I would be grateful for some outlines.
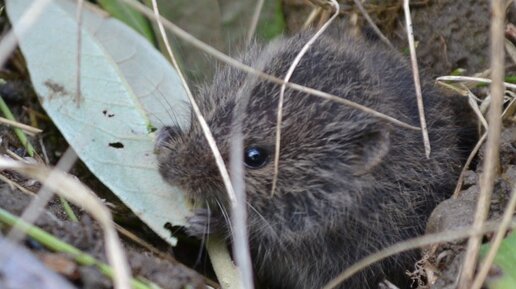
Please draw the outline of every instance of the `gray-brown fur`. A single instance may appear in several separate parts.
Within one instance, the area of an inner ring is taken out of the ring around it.
[[[248,226],[254,269],[259,283],[270,289],[313,289],[321,287],[354,262],[393,243],[421,234],[428,216],[436,204],[451,193],[461,166],[464,153],[459,146],[464,127],[459,127],[450,101],[430,86],[424,86],[423,92],[432,149],[431,158],[426,160],[420,132],[397,127],[385,121],[340,104],[288,89],[285,94],[278,181],[274,196],[270,196],[273,168],[277,104],[280,87],[230,67],[218,70],[212,85],[202,88],[196,96],[224,159],[228,163],[232,120],[235,101],[249,95],[243,128],[245,146],[257,145],[269,150],[269,162],[260,169],[245,169],[248,207]],[[327,92],[359,103],[418,127],[418,116],[412,74],[403,58],[377,43],[346,36],[333,37],[323,35],[302,59],[291,78],[292,82]],[[182,132],[175,127],[163,128],[157,148],[161,174],[169,182],[180,187],[200,204],[209,204],[212,212],[210,232],[227,228],[221,225],[221,214],[216,201],[227,208],[226,193],[210,150],[197,122],[194,118],[190,130]],[[242,57],[243,62],[283,79],[292,61],[311,35],[305,33],[293,37],[277,40],[263,48],[256,46]],[[416,255],[408,253],[391,258],[367,268],[344,283],[341,288],[363,289],[375,288],[384,276],[403,279],[405,270],[410,270]],[[205,212],[192,219],[191,233],[201,235],[208,231]]]

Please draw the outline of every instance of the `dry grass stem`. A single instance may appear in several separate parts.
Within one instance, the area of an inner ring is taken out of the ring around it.
[[[37,134],[41,133],[43,130],[24,124],[19,122],[7,119],[3,117],[0,117],[0,123],[3,124],[13,127],[22,129],[25,133],[31,136],[35,136]]]
[[[254,36],[259,20],[263,6],[263,5],[265,1],[263,0],[258,0],[250,24],[249,30],[247,34],[246,45],[249,46],[253,40]]]
[[[370,26],[381,40],[388,46],[392,49],[395,50],[395,48],[392,44],[388,39],[381,31],[371,18],[366,10],[363,6],[360,0],[354,0],[354,2],[357,7]]]
[[[2,181],[6,183],[12,189],[16,188],[17,189],[26,194],[32,196],[30,197],[35,197],[36,195],[35,193],[27,189],[16,182],[13,181],[1,174],[0,175],[0,181]]]
[[[445,82],[440,81],[436,81],[435,83],[440,86],[444,88],[448,89],[462,96],[466,96],[468,95],[468,91],[463,88],[460,88],[455,85],[449,84]]]
[[[491,243],[491,246],[488,253],[484,259],[475,279],[470,289],[480,289],[482,286],[487,276],[495,257],[498,250],[511,222],[514,212],[516,208],[516,185],[514,185],[512,190],[511,197],[506,209],[505,209],[503,217],[500,223],[500,228],[496,232],[494,239]]]
[[[415,47],[412,24],[409,5],[409,0],[404,0],[404,9],[406,24],[407,36],[409,43],[410,52],[412,68],[413,75],[416,94],[421,129],[425,151],[426,157],[428,158],[430,157],[431,149],[425,116],[423,100],[421,89],[420,79],[418,67]]]
[[[20,161],[24,161],[24,159],[20,156],[9,149],[6,149],[5,151],[6,155],[10,156],[12,159]]]
[[[506,39],[505,40],[505,48],[507,52],[507,53],[510,57],[514,64],[515,62],[516,64],[516,48],[514,45],[510,40]]]
[[[43,156],[44,163],[47,165],[51,164],[50,163],[48,156],[47,151],[42,138],[38,138],[38,141],[40,145],[42,154]]]
[[[507,105],[507,106],[502,115],[504,117],[509,116],[515,114],[516,110],[516,97],[512,96],[513,97],[509,102]]]
[[[332,289],[336,287],[354,274],[379,261],[390,256],[398,254],[402,252],[435,244],[449,242],[466,238],[471,236],[497,231],[500,227],[499,222],[488,222],[483,224],[480,228],[469,227],[454,229],[432,234],[422,236],[397,243],[370,255],[362,259],[346,269],[335,278],[322,288],[325,289]],[[516,228],[516,221],[511,221],[509,227],[510,228]]]
[[[488,123],[484,116],[484,115],[481,108],[479,107],[477,102],[480,100],[468,89],[468,102],[473,111],[480,122],[482,126],[482,127],[486,132],[488,129]]]
[[[466,82],[475,82],[487,84],[491,84],[492,80],[490,79],[478,77],[464,76],[441,76],[436,79],[436,81],[450,81],[457,82],[455,81]],[[508,82],[503,82],[503,84],[506,88],[516,90],[516,84],[506,83]]]
[[[322,7],[318,6],[317,6],[313,8],[303,25],[303,29],[305,30],[312,26],[317,17],[320,15],[323,9]]]
[[[202,130],[213,153],[218,167],[221,173],[230,200],[233,204],[235,200],[235,195],[231,183],[230,178],[220,152],[217,147],[215,140],[191,92],[173,53],[164,29],[164,23],[166,26],[166,19],[160,16],[156,1],[157,0],[152,0],[154,15],[149,16],[156,20],[162,37],[164,41],[168,53],[177,71],[190,102],[194,113],[200,123]],[[146,15],[149,13],[148,8],[139,3],[132,2],[132,0],[123,0],[129,4],[144,10]]]
[[[32,225],[42,212],[43,212],[44,208],[50,200],[54,195],[53,191],[46,186],[46,182],[42,182],[42,186],[38,192],[37,195],[25,209],[20,218],[22,220]],[[60,171],[65,172],[69,171],[77,159],[77,155],[75,153],[71,148],[68,148],[57,164],[56,169]],[[7,235],[8,238],[15,242],[20,241],[25,235],[23,231],[17,230],[15,225]],[[20,163],[26,163],[22,160],[19,160]]]
[[[302,48],[296,56],[289,68],[284,79],[284,84],[281,86],[280,91],[278,103],[276,125],[276,139],[275,143],[274,166],[273,178],[271,192],[271,196],[274,194],[276,187],[279,170],[280,142],[281,144],[281,129],[283,110],[284,94],[286,87],[286,83],[288,83],[295,69],[301,60],[301,59],[312,45],[319,37],[329,26],[338,15],[339,13],[339,3],[335,0],[330,0],[334,6],[335,11],[331,18],[316,32]]]
[[[463,180],[466,172],[477,153],[487,137],[487,133],[484,133],[480,139],[477,142],[475,146],[470,153],[462,169],[460,174],[452,197],[456,199],[459,195],[462,186]],[[474,112],[478,119],[482,125],[483,128],[486,132],[488,129],[488,124],[477,103],[478,99],[468,88],[465,88],[468,95],[468,101],[470,106]]]
[[[493,0],[491,3],[492,20],[491,21],[491,76],[492,80],[491,87],[491,94],[492,98],[488,114],[489,126],[487,134],[486,153],[483,165],[483,172],[480,178],[480,193],[473,225],[474,230],[481,228],[487,217],[492,192],[495,178],[498,171],[499,153],[500,138],[502,125],[501,121],[502,107],[504,96],[504,34],[505,0]],[[470,289],[477,262],[478,252],[481,242],[481,235],[477,234],[470,237],[467,248],[459,284],[459,289]]]
[[[285,83],[283,80],[265,73],[243,64],[237,60],[223,53],[194,37],[168,20],[160,16],[156,16],[151,10],[135,0],[120,0],[126,3],[131,7],[140,12],[144,15],[154,20],[159,19],[167,29],[179,38],[199,49],[228,64],[245,72],[259,77],[262,79],[281,85],[285,84],[287,88],[289,88],[319,97],[328,100],[337,102],[362,111],[376,117],[387,121],[401,127],[414,130],[421,130],[419,128],[398,120],[393,117],[383,114],[367,107],[331,94],[314,89],[306,87],[293,83]]]
[[[36,179],[43,183],[45,187],[58,193],[74,203],[79,205],[91,214],[100,223],[105,235],[106,251],[107,257],[114,270],[114,287],[118,289],[130,289],[130,273],[127,261],[120,241],[114,228],[110,212],[96,196],[84,185],[74,178],[59,170],[53,170],[40,165],[30,165],[4,158],[0,158],[0,167],[4,169],[11,169]]]
[[[172,256],[165,252],[159,250],[153,246],[130,231],[119,225],[115,223],[113,223],[113,224],[115,228],[119,233],[137,244],[146,250],[159,257],[165,260],[169,260],[170,261],[175,262],[175,260]]]
[[[152,0],[153,12],[153,17],[156,21],[162,38],[165,44],[167,51],[180,78],[184,89],[191,104],[192,109],[200,125],[215,159],[218,169],[221,174],[232,209],[235,210],[238,202],[228,171],[214,138],[190,90],[183,74],[177,62],[170,45],[163,24],[166,19],[160,16],[156,0]],[[238,253],[235,257],[240,268],[245,273],[240,275],[236,274],[230,274],[233,276],[241,276],[241,282],[230,284],[236,288],[242,288],[239,284],[246,285],[243,288],[253,289],[252,276],[252,272],[247,238],[244,240],[239,240],[238,244],[244,246],[244,248],[239,247]],[[239,226],[233,229],[233,234],[246,234],[245,219]],[[235,268],[227,267],[225,275],[230,270],[235,271]],[[143,5],[145,11],[148,12],[147,8]]]
[[[245,289],[254,288],[253,275],[251,262],[247,228],[247,197],[245,191],[244,145],[244,141],[242,124],[244,120],[246,108],[247,108],[250,96],[249,94],[243,94],[236,104],[232,114],[230,148],[230,156],[229,165],[231,173],[231,178],[236,197],[236,203],[230,208],[232,209],[230,218],[232,226],[231,232],[233,236],[233,251],[237,265],[240,269],[240,276]]]
[[[458,198],[460,191],[462,187],[462,183],[465,175],[465,173],[469,167],[469,166],[487,137],[487,133],[484,133],[475,146],[469,155],[461,171],[452,197],[454,198]]]

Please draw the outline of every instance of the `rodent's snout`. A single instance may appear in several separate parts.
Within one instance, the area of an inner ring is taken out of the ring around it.
[[[158,154],[161,148],[169,146],[171,142],[172,142],[176,139],[181,136],[182,132],[180,128],[177,126],[164,126],[158,131],[155,143],[154,151]]]

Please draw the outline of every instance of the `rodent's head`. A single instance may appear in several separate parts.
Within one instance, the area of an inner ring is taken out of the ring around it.
[[[370,170],[381,161],[389,149],[389,136],[390,126],[364,113],[340,104],[287,88],[285,92],[277,188],[273,196],[283,196],[289,194],[315,194],[334,191],[345,186],[352,186],[356,176]],[[201,89],[197,99],[225,162],[229,164],[232,127],[236,102],[249,100],[242,118],[245,178],[248,200],[257,206],[257,202],[270,198],[273,177],[277,111],[280,86],[244,73],[234,68],[225,68],[218,72],[212,86]],[[178,186],[195,200],[225,199],[225,189],[210,149],[197,120],[193,118],[189,130],[182,131],[176,126],[166,127],[160,131],[157,144],[160,172],[168,182]],[[308,52],[296,69],[290,81],[351,99],[362,98],[361,103],[368,105],[367,93],[372,94],[366,82],[375,80],[361,73],[359,60],[343,51],[338,60],[328,46],[334,44],[325,42]],[[283,77],[305,40],[282,40],[262,50],[255,47],[242,61],[277,77]]]

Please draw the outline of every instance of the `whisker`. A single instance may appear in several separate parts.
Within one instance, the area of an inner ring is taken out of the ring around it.
[[[209,204],[206,200],[206,207],[208,211],[208,218],[207,225],[204,229],[203,236],[202,234],[201,242],[195,263],[194,267],[195,266],[199,265],[202,259],[203,254],[205,245],[206,245],[207,239],[209,236],[208,232],[210,231],[210,225],[211,211],[209,205]]]
[[[162,100],[164,101],[166,105],[165,107],[169,109],[166,109],[167,114],[169,114],[170,120],[173,121],[174,121],[174,117],[172,115],[173,107],[166,96],[163,94],[161,90],[159,90],[159,83],[158,86],[155,87],[155,91],[159,92],[158,93],[157,95],[159,96],[158,100],[159,100],[161,104],[163,104]],[[148,80],[149,82],[151,81],[149,80]]]
[[[252,204],[247,201],[246,202],[248,206],[251,210],[247,210],[249,211],[247,212],[254,213],[262,220],[264,227],[268,227],[268,233],[271,232],[272,232],[275,238],[279,241],[278,244],[280,244],[284,249],[283,242],[279,242],[281,241],[281,239],[277,231],[273,227],[270,223]],[[292,241],[294,240],[292,239],[291,239]]]
[[[221,213],[227,225],[227,227],[229,231],[229,236],[232,236],[233,231],[231,221],[226,209],[225,208],[217,198],[215,200],[221,211]]]
[[[249,208],[261,219],[262,219],[263,223],[272,231],[276,234],[277,234],[273,229],[272,225],[270,225],[270,224],[265,218],[252,204],[247,201],[246,202]]]

